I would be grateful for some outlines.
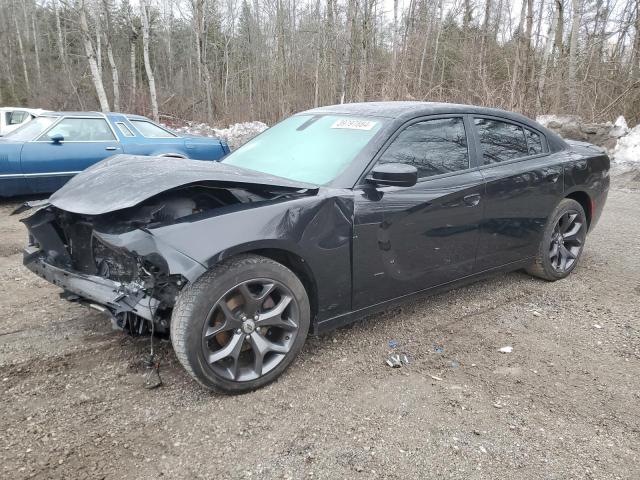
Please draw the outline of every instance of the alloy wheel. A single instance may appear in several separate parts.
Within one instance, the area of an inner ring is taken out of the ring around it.
[[[236,285],[218,300],[210,312],[203,328],[202,339],[203,355],[211,370],[217,375],[228,380],[240,382],[253,380],[262,376],[272,370],[282,361],[293,346],[299,327],[299,308],[294,296],[286,286],[272,279],[253,279]]]
[[[569,210],[560,217],[554,228],[551,238],[549,250],[549,257],[552,268],[559,273],[564,273],[570,270],[574,265],[577,260],[584,243],[585,233],[585,229],[584,222],[580,214],[574,210]]]

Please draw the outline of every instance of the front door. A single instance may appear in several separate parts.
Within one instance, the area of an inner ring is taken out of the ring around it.
[[[465,131],[469,127],[463,116],[420,119],[402,128],[379,157],[376,163],[402,163],[414,165],[419,171],[419,180],[415,186],[406,188],[365,185],[356,190],[354,210],[353,285],[354,310],[449,282],[470,275],[474,268],[479,228],[482,219],[484,186],[483,178],[472,160]]]
[[[34,141],[26,143],[22,149],[21,160],[21,167],[32,193],[53,192],[65,184],[72,176],[99,161],[114,154],[122,153],[121,147],[105,118],[92,117],[88,118],[72,117],[65,117]],[[62,135],[62,141],[54,142],[50,139],[57,135]]]

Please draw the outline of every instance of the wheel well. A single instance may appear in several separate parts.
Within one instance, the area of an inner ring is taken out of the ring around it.
[[[245,252],[242,254],[254,254],[263,256],[271,259],[287,267],[300,279],[308,294],[311,312],[311,319],[312,325],[318,311],[317,288],[313,273],[305,260],[289,251],[269,248],[270,249],[261,249]]]
[[[587,193],[583,191],[577,191],[570,194],[566,197],[574,200],[578,202],[582,207],[585,212],[587,219],[587,228],[589,228],[591,223],[592,213],[592,203],[591,199]]]

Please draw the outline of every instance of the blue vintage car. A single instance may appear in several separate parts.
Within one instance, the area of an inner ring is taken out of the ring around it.
[[[0,139],[0,197],[28,194],[50,193],[58,189],[73,176],[93,164],[107,157],[121,153],[165,157],[178,157],[199,160],[218,160],[230,152],[226,142],[213,138],[180,135],[156,124],[144,116],[114,113],[80,112],[59,112],[43,114]]]

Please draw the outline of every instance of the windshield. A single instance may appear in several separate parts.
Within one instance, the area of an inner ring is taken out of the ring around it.
[[[20,127],[4,136],[6,138],[15,141],[30,141],[40,134],[58,119],[58,117],[53,117],[43,116],[41,117],[37,117]]]
[[[293,180],[321,185],[332,181],[342,172],[380,129],[385,120],[378,118],[370,118],[330,115],[297,115],[284,120],[253,139],[225,158],[223,162],[233,165]]]

